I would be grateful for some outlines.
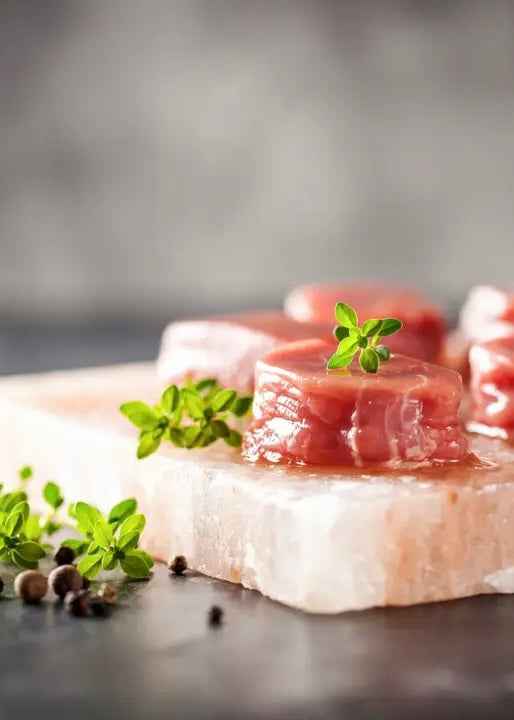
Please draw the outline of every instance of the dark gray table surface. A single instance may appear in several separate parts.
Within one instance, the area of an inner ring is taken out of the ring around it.
[[[50,599],[40,607],[27,607],[13,599],[10,583],[0,601],[0,720],[35,718],[289,718],[293,719],[388,718],[514,718],[514,597],[488,597],[401,609],[381,609],[332,617],[308,616],[273,603],[254,592],[193,574],[183,578],[173,577],[160,565],[149,583],[120,583],[121,607],[111,618],[75,620]],[[0,329],[0,372],[26,371],[150,358],[155,351],[159,328],[43,329],[12,327]],[[207,612],[212,603],[223,607],[226,621],[218,630],[207,626]]]

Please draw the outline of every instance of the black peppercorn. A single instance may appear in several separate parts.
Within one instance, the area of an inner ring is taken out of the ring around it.
[[[56,595],[61,598],[64,598],[67,593],[71,591],[78,591],[82,589],[83,583],[83,578],[75,566],[69,564],[59,566],[51,572],[48,579],[50,586]]]
[[[0,576],[0,594],[1,594],[4,588],[4,582]]]
[[[65,606],[69,613],[76,617],[84,617],[88,615],[90,603],[90,597],[88,592],[84,590],[75,590],[67,592],[64,599]]]
[[[224,613],[223,609],[218,606],[214,605],[209,609],[208,615],[208,619],[209,625],[215,627],[219,627],[222,623]]]
[[[183,574],[188,567],[188,563],[186,557],[182,555],[179,555],[169,560],[168,565],[169,570],[173,573],[179,575]]]
[[[88,578],[84,577],[83,578],[82,585],[82,589],[87,590],[90,588],[91,582]]]
[[[57,564],[59,566],[72,564],[75,558],[75,554],[73,550],[66,546],[61,546],[54,556],[54,560]]]
[[[47,592],[48,588],[48,581],[46,577],[39,572],[34,570],[27,570],[18,574],[15,579],[14,586],[15,594],[27,603],[38,603]]]
[[[108,615],[110,609],[108,605],[97,595],[93,595],[90,599],[90,608],[93,614],[97,617],[104,617]]]

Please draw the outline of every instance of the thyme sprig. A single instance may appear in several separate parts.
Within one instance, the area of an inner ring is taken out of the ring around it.
[[[338,348],[328,361],[327,369],[347,368],[355,356],[359,352],[359,362],[362,369],[369,373],[376,373],[381,362],[389,360],[390,354],[389,348],[379,342],[382,338],[393,334],[400,330],[403,326],[402,322],[396,318],[370,319],[366,321],[359,327],[357,314],[354,308],[343,302],[337,302],[335,309],[335,315],[339,325],[334,328],[334,336],[339,342]]]
[[[158,449],[162,441],[168,441],[177,447],[189,449],[209,446],[220,438],[231,447],[241,446],[242,438],[240,431],[228,425],[229,417],[241,418],[249,412],[252,404],[252,395],[239,395],[235,390],[221,388],[215,379],[208,378],[196,383],[188,383],[181,388],[174,384],[168,387],[163,393],[158,404],[152,407],[142,401],[133,401],[122,404],[119,411],[141,431],[136,456],[141,459],[150,455]]]

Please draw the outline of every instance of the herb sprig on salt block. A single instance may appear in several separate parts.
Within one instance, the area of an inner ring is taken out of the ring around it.
[[[140,438],[136,456],[141,459],[150,455],[158,449],[162,441],[168,441],[177,447],[189,449],[209,446],[220,438],[231,447],[240,447],[242,440],[241,433],[228,425],[229,417],[241,418],[250,412],[253,399],[251,395],[238,395],[235,390],[222,388],[215,379],[208,378],[196,383],[187,383],[182,389],[173,384],[165,390],[158,405],[152,407],[143,402],[133,401],[122,404],[120,410],[127,419],[140,430]]]

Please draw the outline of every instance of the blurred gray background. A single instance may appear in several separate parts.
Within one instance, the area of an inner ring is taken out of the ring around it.
[[[157,328],[169,318],[199,312],[279,304],[286,289],[297,282],[381,276],[419,284],[454,308],[470,285],[483,280],[511,282],[514,257],[514,2],[495,0],[484,2],[392,2],[172,0],[17,1],[0,4],[0,322],[19,333],[23,327],[129,324]]]

